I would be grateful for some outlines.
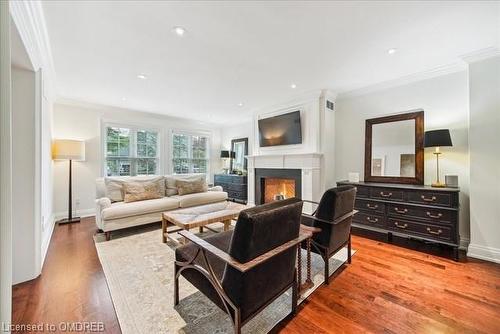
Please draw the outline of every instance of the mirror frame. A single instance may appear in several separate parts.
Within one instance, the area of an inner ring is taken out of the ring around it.
[[[232,139],[231,142],[231,151],[234,151],[234,144],[240,142],[244,142],[245,144],[244,148],[245,152],[245,155],[248,155],[248,138],[246,137],[244,138]],[[244,162],[243,167],[244,165],[244,171],[247,171],[247,159],[244,158]],[[233,159],[231,159],[230,162],[230,173],[232,173],[233,169]]]
[[[364,180],[368,182],[381,182],[390,183],[413,184],[424,184],[424,149],[423,145],[424,133],[424,113],[423,109],[418,111],[376,118],[365,120],[365,149]],[[372,166],[372,126],[378,124],[401,121],[405,120],[415,120],[415,177],[381,176],[371,176]]]

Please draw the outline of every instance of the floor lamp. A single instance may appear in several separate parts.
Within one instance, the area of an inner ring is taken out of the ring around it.
[[[68,217],[60,220],[56,223],[61,224],[80,222],[80,217],[73,217],[72,212],[72,161],[85,161],[85,142],[76,140],[65,140],[57,139],[59,140],[54,140],[52,149],[53,153],[53,160],[69,160],[69,188],[68,211]]]

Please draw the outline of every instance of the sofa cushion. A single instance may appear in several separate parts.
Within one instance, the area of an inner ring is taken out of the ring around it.
[[[199,193],[208,191],[208,187],[205,179],[201,177],[200,178],[193,180],[176,180],[176,185],[178,192],[179,195],[183,195],[195,193]]]
[[[190,194],[186,195],[178,195],[171,197],[179,200],[179,207],[183,208],[195,206],[224,201],[228,198],[227,192],[211,191],[206,191],[208,192]]]
[[[137,182],[141,183],[146,182],[151,182],[158,183],[158,187],[160,188],[160,192],[165,193],[165,185],[164,176],[135,176],[131,177],[127,176],[121,177],[106,177],[105,180],[106,193],[106,197],[110,198],[112,202],[124,201],[123,182]]]
[[[176,209],[179,207],[179,199],[173,198],[163,197],[165,198],[154,199],[135,202],[128,203],[122,202],[118,202],[112,203],[110,207],[104,209],[101,215],[102,219],[107,220],[139,215],[156,212],[166,211]]]
[[[166,194],[167,196],[171,196],[178,195],[178,191],[176,183],[177,180],[184,180],[189,181],[202,179],[206,180],[206,175],[204,174],[180,174],[178,175],[166,175],[165,178],[166,190]]]
[[[158,182],[123,182],[124,201],[125,203],[161,198],[165,196],[165,191],[161,189]],[[161,183],[164,184],[162,180]]]

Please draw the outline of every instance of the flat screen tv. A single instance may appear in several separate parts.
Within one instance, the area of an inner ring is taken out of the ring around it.
[[[300,111],[296,111],[272,117],[258,120],[260,147],[300,144],[302,143],[301,123],[300,116]]]

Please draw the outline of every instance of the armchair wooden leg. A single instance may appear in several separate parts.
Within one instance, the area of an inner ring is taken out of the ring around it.
[[[174,264],[174,306],[177,306],[179,303],[179,282],[177,274],[179,267],[177,264]]]
[[[292,286],[292,315],[296,315],[297,311],[298,299],[298,291],[300,287],[300,283],[298,283],[297,278],[297,273],[295,270],[294,277],[294,282]]]
[[[348,263],[351,264],[352,251],[351,242],[351,234],[349,234],[348,245]]]
[[[328,285],[329,283],[329,260],[328,255],[325,255],[323,258],[325,263],[325,282],[324,280],[325,285]],[[327,253],[328,254],[328,250]]]
[[[105,240],[108,241],[111,239],[111,232],[105,232]]]
[[[242,328],[241,319],[241,314],[240,309],[236,309],[235,311],[234,326],[234,330],[235,334],[241,334],[241,326]]]

